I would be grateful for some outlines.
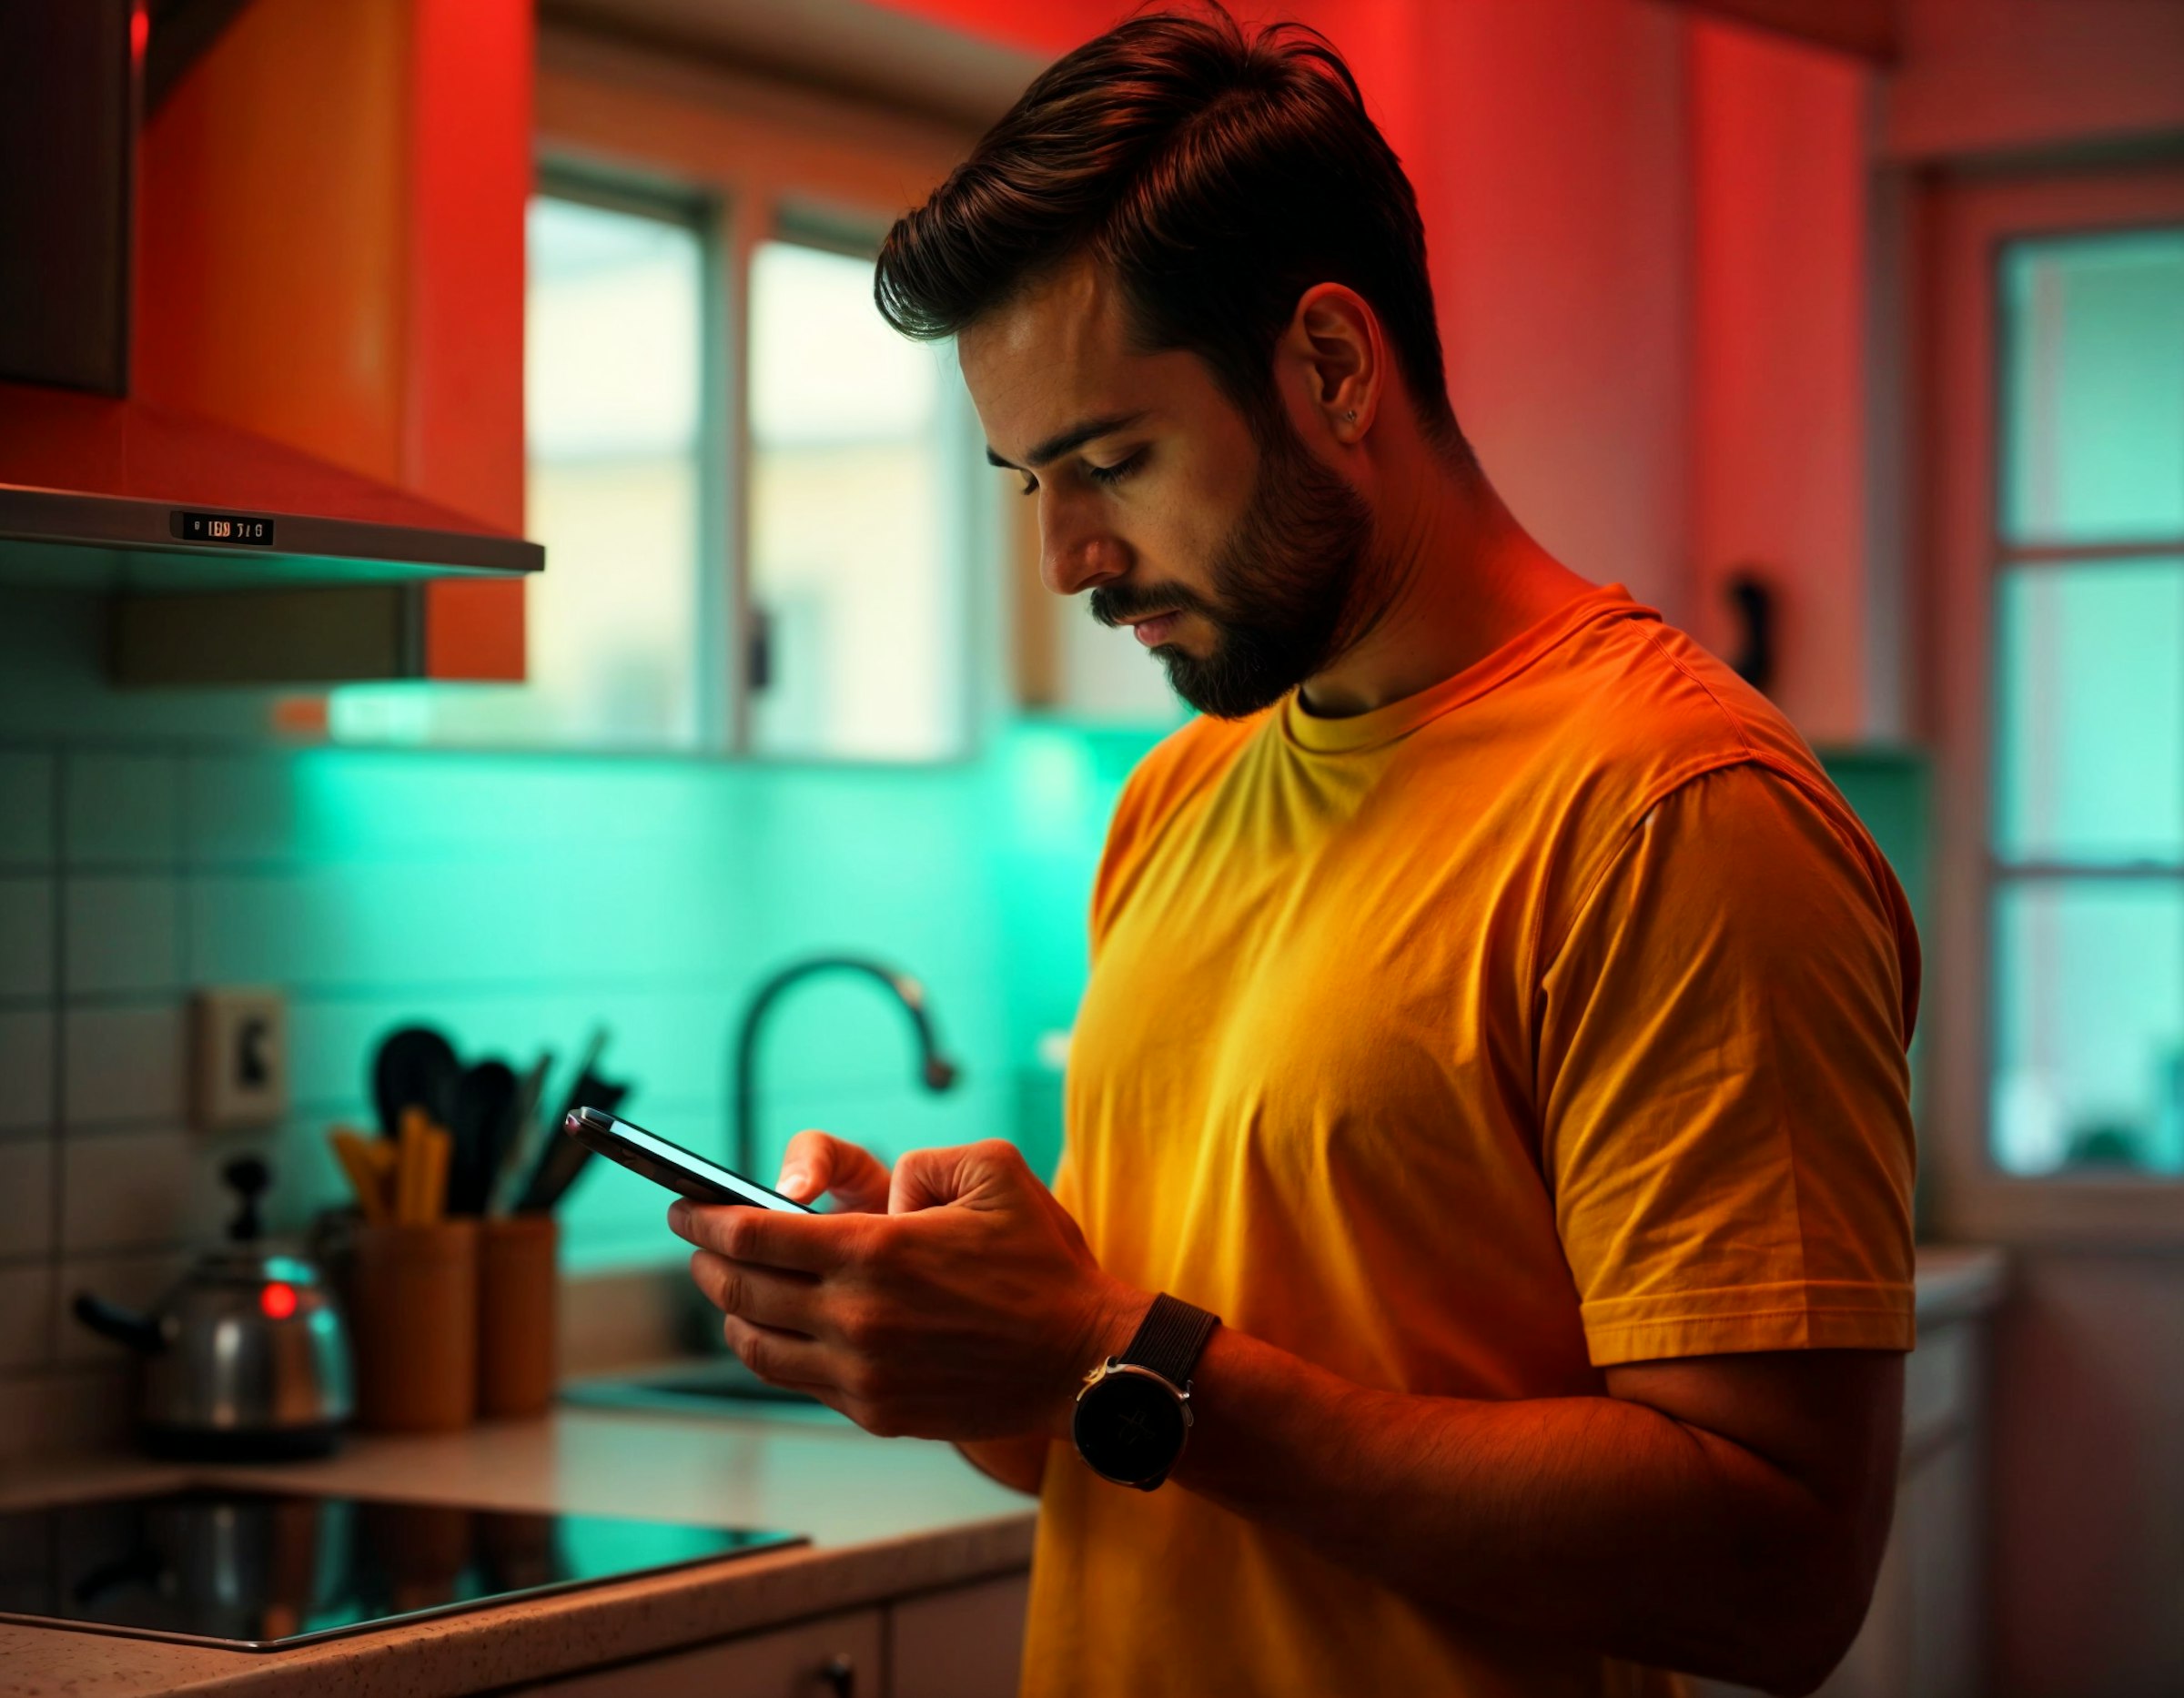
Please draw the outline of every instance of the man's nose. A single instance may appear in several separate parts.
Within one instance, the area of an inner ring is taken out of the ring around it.
[[[1041,580],[1046,589],[1057,595],[1073,596],[1126,574],[1130,565],[1128,551],[1119,539],[1102,527],[1082,523],[1058,505],[1042,506],[1039,517],[1041,534]]]

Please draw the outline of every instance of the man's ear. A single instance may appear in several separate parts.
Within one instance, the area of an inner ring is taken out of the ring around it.
[[[1344,285],[1329,283],[1313,286],[1301,296],[1279,346],[1282,357],[1304,380],[1306,404],[1319,415],[1330,438],[1343,446],[1356,446],[1370,428],[1386,386],[1388,351],[1379,318],[1363,298]]]

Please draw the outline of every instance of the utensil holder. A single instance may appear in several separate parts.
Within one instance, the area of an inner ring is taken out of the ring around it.
[[[558,1221],[549,1214],[489,1218],[480,1224],[478,1290],[478,1411],[486,1419],[531,1418],[546,1413],[558,1387]]]
[[[478,1221],[459,1218],[429,1224],[364,1224],[357,1230],[351,1298],[359,1426],[383,1430],[426,1431],[460,1429],[475,1419],[478,1393]]]

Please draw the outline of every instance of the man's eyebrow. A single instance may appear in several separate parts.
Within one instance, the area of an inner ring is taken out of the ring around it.
[[[1011,470],[1039,469],[1099,438],[1125,430],[1139,421],[1146,415],[1142,411],[1102,417],[1080,422],[1035,446],[1023,467],[1002,457],[989,445],[986,450],[986,460],[993,466]]]

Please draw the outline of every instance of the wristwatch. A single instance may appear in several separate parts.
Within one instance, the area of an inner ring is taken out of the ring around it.
[[[1071,1432],[1079,1454],[1095,1471],[1109,1481],[1149,1491],[1161,1485],[1181,1454],[1191,1425],[1190,1378],[1200,1353],[1219,1318],[1164,1293],[1157,1298],[1132,1339],[1119,1356],[1108,1358],[1087,1375],[1075,1402]]]

